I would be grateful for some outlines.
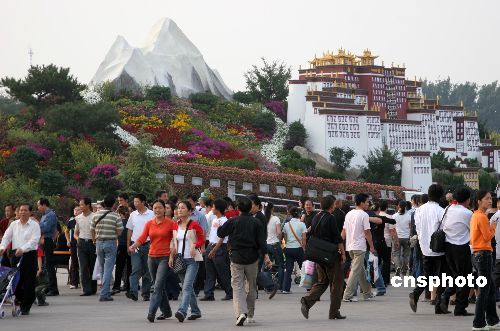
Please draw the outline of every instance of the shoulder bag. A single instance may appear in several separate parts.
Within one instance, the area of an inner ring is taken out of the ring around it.
[[[187,265],[184,259],[185,245],[186,237],[188,230],[190,223],[191,225],[191,219],[186,226],[183,242],[182,249],[182,253],[178,253],[175,255],[173,265],[173,269],[175,273],[183,273],[186,271]],[[176,237],[175,240],[177,240]]]
[[[305,251],[305,255],[304,259],[318,263],[324,265],[332,265],[339,259],[338,246],[337,244],[329,241],[318,238],[316,234],[316,231],[323,220],[326,213],[323,213],[320,219],[314,228],[311,228],[312,233],[306,245]],[[316,217],[320,216],[318,214]]]
[[[438,225],[437,229],[431,236],[430,244],[430,248],[433,252],[438,253],[444,253],[445,251],[445,241],[446,235],[442,228],[441,230],[441,225],[443,221],[450,206],[448,206],[445,210],[445,211],[441,220]]]
[[[299,244],[302,246],[302,242],[301,241],[298,237],[295,231],[291,225],[291,221],[289,221],[288,224],[292,233]]]

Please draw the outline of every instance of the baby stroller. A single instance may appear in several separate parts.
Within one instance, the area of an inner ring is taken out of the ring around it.
[[[12,317],[17,317],[22,313],[18,305],[17,307],[14,293],[16,288],[19,281],[20,276],[19,271],[22,257],[17,266],[12,268],[0,266],[0,300],[1,298],[0,307],[0,319],[3,319],[5,316],[4,305],[7,306],[8,305],[12,307]]]

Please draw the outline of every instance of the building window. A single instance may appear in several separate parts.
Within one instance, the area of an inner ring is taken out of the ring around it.
[[[220,187],[220,179],[210,179],[210,187]]]
[[[276,186],[276,193],[281,194],[286,194],[286,187],[284,186]]]
[[[192,185],[198,186],[202,186],[203,184],[203,179],[200,177],[192,177]]]
[[[269,185],[267,184],[260,184],[260,192],[267,193],[269,192]]]
[[[302,189],[300,188],[293,187],[292,190],[292,194],[295,196],[302,196]]]
[[[242,190],[245,191],[251,191],[253,190],[253,186],[252,183],[244,182],[243,181]]]
[[[184,176],[180,175],[174,175],[174,183],[179,184],[184,184],[184,180],[185,180]]]

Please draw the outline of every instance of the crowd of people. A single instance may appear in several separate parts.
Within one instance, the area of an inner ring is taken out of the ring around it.
[[[30,203],[6,204],[4,219],[0,220],[0,253],[2,265],[15,267],[19,264],[20,280],[15,293],[22,315],[28,315],[33,304],[48,306],[47,297],[60,295],[56,272],[57,265],[68,264],[70,289],[81,289],[81,296],[96,296],[100,279],[99,302],[113,301],[114,294],[122,292],[132,301],[149,301],[148,322],[174,317],[180,322],[202,318],[202,312],[197,301],[214,301],[216,285],[224,292],[221,300],[232,300],[236,326],[255,322],[255,304],[259,288],[265,290],[270,300],[279,292],[285,294],[291,293],[292,281],[299,277],[307,292],[300,300],[300,310],[305,318],[309,318],[309,311],[325,291],[330,288],[329,319],[345,319],[340,310],[342,303],[359,301],[357,293],[366,301],[385,295],[391,280],[391,270],[397,276],[440,276],[443,272],[455,278],[471,274],[488,279],[484,287],[472,288],[440,285],[432,291],[416,286],[409,295],[409,306],[414,313],[421,296],[435,306],[435,314],[450,314],[449,306],[454,305],[454,316],[474,315],[473,330],[488,330],[500,328],[496,307],[500,281],[500,233],[497,229],[500,203],[490,192],[480,191],[474,194],[464,186],[445,196],[441,186],[433,183],[426,194],[413,196],[410,202],[402,200],[391,211],[386,200],[373,203],[367,194],[356,194],[353,206],[332,196],[322,197],[318,211],[312,198],[304,197],[295,205],[288,205],[284,214],[276,214],[272,202],[262,202],[256,194],[238,197],[235,202],[227,197],[212,200],[191,194],[182,200],[163,191],[157,193],[154,201],[149,201],[144,194],[136,194],[131,201],[126,193],[105,197],[103,201],[94,204],[89,198],[82,198],[72,210],[72,217],[66,221],[59,220],[48,199],[40,198],[36,204],[38,212],[33,211]],[[438,229],[444,232],[445,242],[443,251],[432,250],[431,240]],[[335,247],[328,253],[334,258],[321,260],[311,251],[322,247]],[[180,301],[177,310],[173,314],[170,301]],[[472,303],[476,303],[474,313],[465,310]],[[306,277],[311,279],[309,287],[305,281]]]

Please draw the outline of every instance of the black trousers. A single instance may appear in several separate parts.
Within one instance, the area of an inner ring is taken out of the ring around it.
[[[119,290],[121,286],[121,282],[123,275],[124,270],[126,265],[126,272],[127,274],[125,278],[125,286],[128,293],[130,288],[130,284],[129,279],[132,267],[131,266],[131,260],[127,250],[127,245],[119,245],[117,248],[117,252],[115,270],[115,275],[113,289],[115,290]]]
[[[55,259],[54,252],[55,245],[53,239],[49,237],[44,237],[44,243],[43,248],[45,259],[45,268],[47,273],[48,281],[48,292],[53,292],[58,293],[57,279],[56,275],[56,271],[55,267],[56,263]]]
[[[90,240],[79,239],[77,243],[78,261],[79,259],[80,277],[81,283],[82,285],[83,293],[94,294],[97,292],[97,281],[92,280],[92,276],[96,260],[96,248],[92,241]]]
[[[388,247],[385,241],[385,240],[381,241],[377,241],[374,245],[380,260],[381,260],[382,264],[382,271],[381,269],[382,276],[386,285],[391,283],[390,282],[390,276],[391,260],[391,256],[392,248]]]
[[[454,245],[446,242],[445,247],[445,253],[448,269],[454,279],[455,279],[459,276],[467,277],[467,275],[472,273],[472,266],[470,249],[469,244],[461,245]],[[447,305],[450,296],[456,293],[456,303],[454,311],[455,314],[464,313],[468,305],[468,296],[470,288],[466,286],[462,287],[445,288],[445,299]]]
[[[446,259],[445,255],[439,256],[427,256],[423,255],[423,269],[424,275],[429,282],[429,276],[437,276],[441,278],[441,274],[447,272],[447,268]],[[436,293],[435,312],[437,313],[441,312],[440,305],[441,297],[444,292],[445,288],[441,284],[437,289]],[[427,287],[416,287],[413,292],[416,302]]]
[[[205,284],[206,273],[205,262],[205,255],[203,255],[203,261],[198,262],[199,267],[198,270],[197,276],[194,285],[194,291],[197,296],[199,292],[204,290]],[[207,246],[209,242],[205,240],[205,247]]]
[[[214,291],[217,278],[222,288],[225,292],[226,296],[232,297],[231,277],[230,268],[230,262],[226,244],[222,244],[216,253],[213,259],[208,258],[208,254],[212,251],[214,245],[209,245],[206,251],[205,262],[206,272],[206,276],[204,290],[205,297],[214,297]]]
[[[79,271],[79,265],[76,245],[72,245],[70,249],[71,251],[71,257],[69,269],[70,285],[77,286],[79,286],[80,282]]]
[[[15,293],[16,298],[20,303],[20,307],[22,312],[29,312],[33,303],[34,303],[36,297],[35,293],[36,281],[36,275],[38,266],[37,261],[37,251],[31,251],[23,254],[19,272],[20,274],[20,278],[16,288]],[[11,264],[15,267],[21,258],[15,256],[15,251],[12,251],[11,258]]]

